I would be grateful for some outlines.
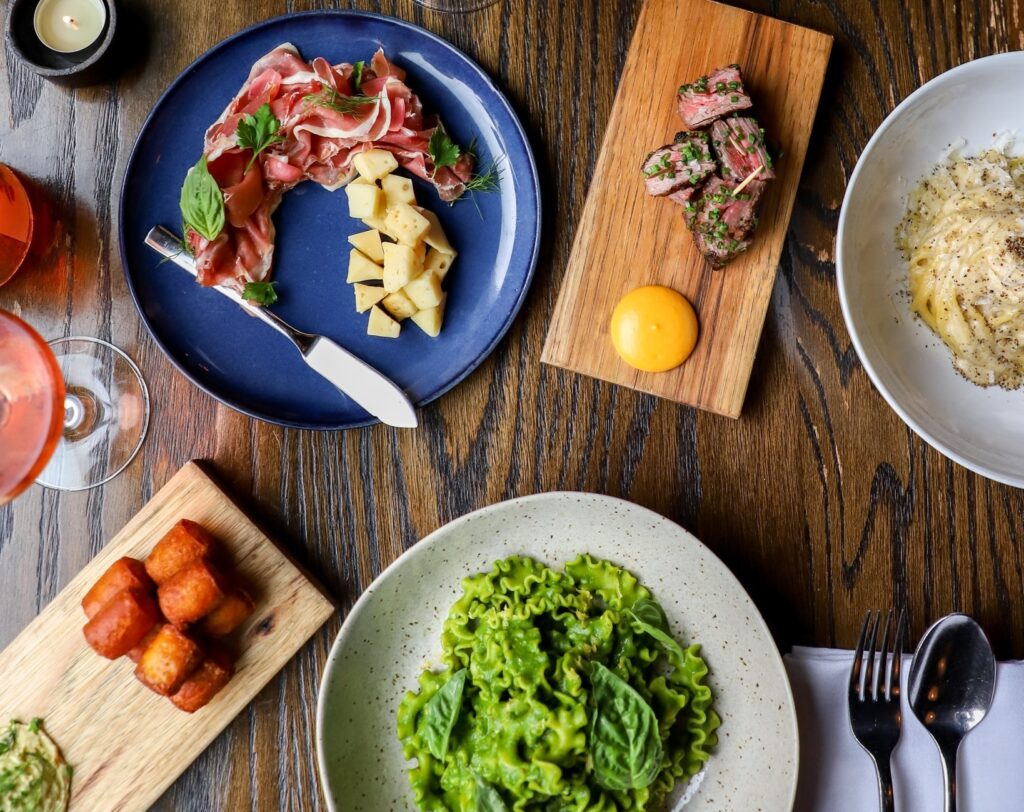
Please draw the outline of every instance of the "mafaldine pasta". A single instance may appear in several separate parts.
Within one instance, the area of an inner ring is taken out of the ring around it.
[[[413,761],[409,774],[416,806],[421,810],[658,810],[669,792],[699,771],[717,742],[718,720],[699,645],[683,648],[671,634],[663,609],[631,573],[609,562],[582,555],[558,571],[526,556],[498,560],[490,571],[464,579],[462,595],[451,608],[443,629],[441,664],[420,674],[418,692],[409,692],[400,703],[397,726],[405,757]]]

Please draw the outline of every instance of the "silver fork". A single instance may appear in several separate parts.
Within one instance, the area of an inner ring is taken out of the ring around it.
[[[886,615],[880,651],[876,652],[876,644],[882,613],[878,611],[868,611],[865,616],[851,670],[848,699],[850,720],[855,737],[874,762],[877,774],[882,812],[893,812],[895,808],[891,769],[891,755],[899,740],[901,732],[900,675],[904,639],[905,611],[900,611],[892,636],[894,612],[890,609]]]

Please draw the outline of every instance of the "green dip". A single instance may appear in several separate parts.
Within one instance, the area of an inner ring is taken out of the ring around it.
[[[63,812],[68,808],[72,769],[65,761],[55,742],[41,729],[42,719],[34,719],[28,725],[14,720],[0,734],[0,812]]]

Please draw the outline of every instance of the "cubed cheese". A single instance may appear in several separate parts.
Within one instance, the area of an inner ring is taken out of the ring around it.
[[[388,295],[384,288],[379,286],[373,286],[356,283],[353,287],[355,295],[356,311],[360,313],[367,311],[376,304],[380,302]]]
[[[398,168],[398,163],[393,154],[389,151],[378,149],[373,149],[358,153],[353,159],[353,165],[362,177],[374,181],[382,178]]]
[[[366,231],[357,233],[349,236],[348,242],[376,263],[383,263],[383,252],[380,232],[375,229],[371,229]]]
[[[422,242],[418,242],[413,248],[418,264],[422,267],[425,261],[427,250],[426,244]]]
[[[455,255],[455,251],[452,247],[444,231],[436,214],[430,210],[419,207],[416,207],[416,211],[429,222],[429,229],[423,236],[424,241],[433,248],[443,253]]]
[[[402,291],[398,291],[390,294],[385,297],[382,302],[383,306],[393,318],[399,321],[406,319],[415,314],[418,309],[412,300]]]
[[[388,209],[385,219],[389,232],[399,241],[412,247],[423,238],[430,228],[429,220],[408,204],[400,203]]]
[[[382,234],[382,235],[394,238],[392,234],[389,231],[383,216],[378,218],[361,218],[363,223],[372,229],[376,230]]]
[[[348,182],[351,184],[359,184],[366,185],[377,186],[377,182],[364,177],[361,175],[357,174]]]
[[[442,298],[442,294],[440,281],[434,273],[423,273],[408,283],[403,290],[416,306],[420,310],[432,308],[440,304]]]
[[[416,204],[416,199],[412,179],[398,175],[388,175],[382,179],[381,184],[385,194],[387,207],[391,208],[400,203],[411,204]]]
[[[380,307],[375,305],[371,308],[370,313],[367,331],[368,335],[380,337],[395,338],[399,336],[401,327],[399,323],[395,321]]]
[[[384,261],[383,280],[385,288],[389,293],[399,291],[421,272],[421,267],[417,262],[413,249],[408,246],[397,243],[383,243]]]
[[[350,183],[345,188],[349,203],[349,215],[357,219],[366,218],[382,218],[385,212],[385,199],[383,191],[375,185]]]
[[[444,280],[457,254],[447,254],[432,248],[428,253],[424,261],[424,272],[433,272],[440,280]]]
[[[420,310],[411,317],[413,322],[430,337],[437,337],[440,333],[443,321],[444,301],[437,306],[424,310]]]
[[[379,280],[383,279],[384,269],[372,261],[358,250],[354,248],[350,250],[350,255],[347,279],[348,283],[360,282],[371,280]]]

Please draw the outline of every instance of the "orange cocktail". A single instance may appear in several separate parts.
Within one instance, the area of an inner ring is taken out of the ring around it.
[[[34,223],[33,213],[27,191],[18,176],[7,166],[0,164],[0,286],[8,281],[24,262],[31,246]]]

